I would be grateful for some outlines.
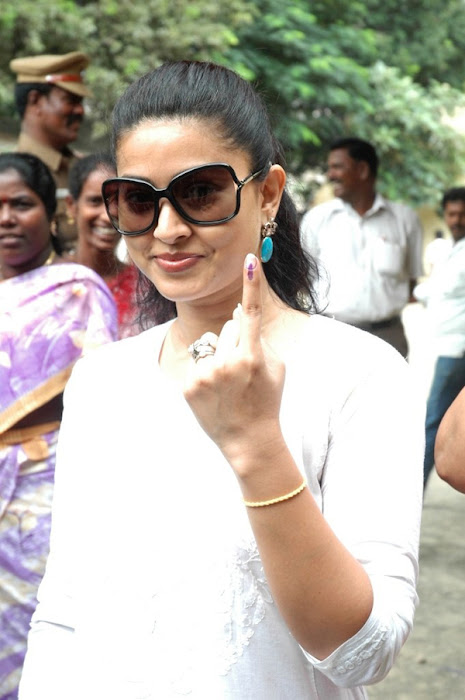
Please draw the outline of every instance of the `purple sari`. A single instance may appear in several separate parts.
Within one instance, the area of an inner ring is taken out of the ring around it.
[[[68,263],[42,267],[0,283],[0,700],[16,700],[30,620],[36,604],[36,593],[43,574],[49,545],[50,515],[59,422],[15,430],[13,426],[20,420],[62,392],[75,362],[93,348],[118,338],[116,309],[111,293],[99,276],[84,266]]]

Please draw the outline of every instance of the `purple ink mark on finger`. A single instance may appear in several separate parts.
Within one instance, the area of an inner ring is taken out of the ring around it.
[[[247,276],[249,280],[253,280],[254,272],[254,271],[257,267],[257,259],[255,255],[249,253],[246,257],[245,264],[245,266],[247,270]]]

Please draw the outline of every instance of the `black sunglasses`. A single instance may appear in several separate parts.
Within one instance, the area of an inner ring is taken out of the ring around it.
[[[240,192],[245,185],[263,173],[266,166],[242,180],[238,179],[234,170],[230,165],[223,163],[211,163],[186,170],[175,176],[166,189],[158,189],[148,182],[134,178],[112,178],[105,181],[102,186],[102,194],[110,221],[118,232],[127,236],[134,236],[146,233],[157,225],[160,199],[167,198],[179,215],[189,223],[206,226],[224,223],[235,217],[240,210]]]

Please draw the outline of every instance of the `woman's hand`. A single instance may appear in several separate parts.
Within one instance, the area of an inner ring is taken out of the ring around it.
[[[256,256],[249,253],[245,258],[242,305],[235,310],[232,319],[225,324],[216,342],[216,353],[199,358],[191,367],[187,377],[184,394],[200,425],[218,446],[236,471],[240,469],[242,458],[262,444],[269,450],[274,441],[282,445],[282,437],[279,421],[279,414],[285,374],[284,364],[276,356],[262,336],[262,309],[261,290],[263,282],[263,272]],[[215,338],[209,333],[206,339],[215,345]]]
[[[209,334],[201,339],[217,346],[216,352],[193,361],[185,390],[185,396],[200,424],[221,450],[236,474],[245,501],[264,501],[289,493],[301,485],[303,477],[284,440],[279,423],[279,417],[285,371],[283,363],[278,359],[262,336],[262,313],[261,294],[263,274],[256,257],[248,254],[245,261],[242,306],[224,326],[218,338]],[[250,507],[247,511],[273,597],[292,633],[302,646],[319,659],[325,658],[360,629],[369,617],[373,602],[371,583],[363,567],[338,540],[325,520],[309,489],[303,489],[296,497],[268,507]]]

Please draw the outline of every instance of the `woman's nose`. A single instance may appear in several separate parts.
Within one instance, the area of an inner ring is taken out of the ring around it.
[[[9,204],[5,203],[0,203],[0,222],[3,224],[13,221],[14,217],[12,208]]]
[[[159,239],[166,243],[170,244],[174,243],[177,239],[189,237],[192,233],[189,223],[185,221],[167,199],[162,199],[159,203],[158,221],[153,232],[154,237]]]
[[[100,204],[98,211],[98,218],[100,219],[106,223],[111,224],[110,218],[109,218],[107,210],[103,201]]]

